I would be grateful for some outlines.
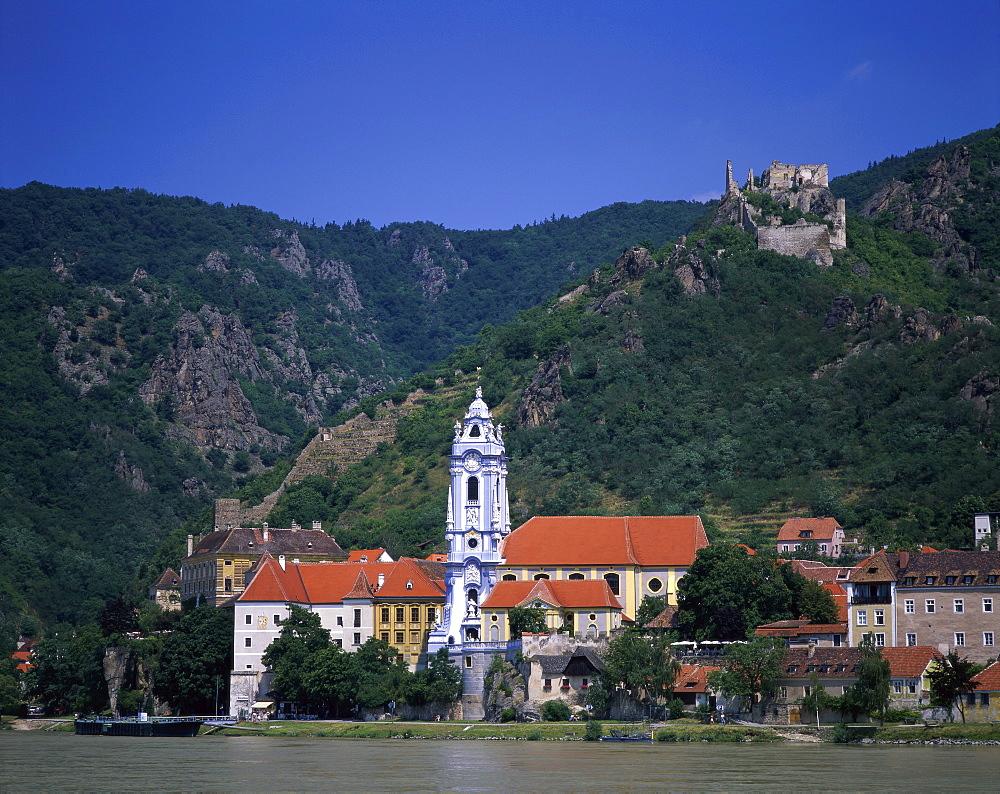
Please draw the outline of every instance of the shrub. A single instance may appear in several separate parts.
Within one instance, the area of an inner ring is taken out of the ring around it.
[[[500,722],[503,723],[512,722],[516,720],[516,712],[514,708],[509,707],[502,710],[500,716]]]
[[[544,703],[541,708],[541,716],[546,721],[565,721],[569,719],[570,715],[570,707],[561,699],[554,699]]]
[[[540,731],[534,730],[527,734],[526,739],[529,741],[538,741],[542,739],[542,735]]]
[[[599,741],[602,735],[602,724],[594,719],[587,722],[584,738],[587,741]]]

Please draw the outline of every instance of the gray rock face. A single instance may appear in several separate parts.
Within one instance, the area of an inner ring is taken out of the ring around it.
[[[859,323],[859,318],[854,302],[847,296],[838,296],[834,300],[822,327],[822,330],[831,330],[840,325],[845,325],[850,328],[855,328]]]
[[[686,295],[693,296],[708,294],[718,296],[721,291],[720,283],[715,274],[714,267],[705,261],[702,254],[697,251],[691,251],[682,245],[678,245],[667,262],[667,267],[671,268],[684,289]]]
[[[309,259],[296,230],[289,231],[277,229],[272,231],[272,235],[275,240],[275,247],[271,250],[271,254],[285,268],[301,278],[305,278],[310,271]]]
[[[900,341],[905,344],[912,344],[920,340],[933,341],[941,337],[941,332],[931,321],[931,313],[923,308],[917,308],[912,316],[906,319],[900,334]]]
[[[630,296],[625,290],[618,290],[611,293],[603,299],[598,299],[591,302],[585,310],[588,313],[598,313],[603,315],[607,315],[614,309],[618,307],[623,306],[630,302]]]
[[[568,346],[564,346],[545,362],[541,362],[531,383],[524,390],[515,415],[515,422],[522,427],[538,427],[551,420],[558,405],[566,400],[561,388],[560,368],[565,367],[572,373],[572,363]]]
[[[427,246],[418,246],[414,251],[412,262],[422,267],[417,280],[421,287],[424,296],[427,300],[434,301],[441,294],[447,291],[448,287],[447,280],[447,274],[444,268],[436,264]]]
[[[174,407],[172,428],[168,434],[201,447],[215,447],[231,450],[247,450],[254,444],[270,449],[280,449],[288,440],[258,426],[256,416],[236,377],[237,373],[254,383],[265,377],[258,354],[249,334],[236,315],[225,316],[212,307],[205,306],[196,314],[188,312],[180,317],[174,328],[175,341],[167,355],[158,357],[153,365],[150,379],[139,388],[140,397],[149,406],[170,398]]]
[[[624,251],[615,262],[615,272],[611,283],[625,283],[637,280],[657,266],[647,249],[640,247],[632,247]]]
[[[224,274],[229,272],[229,265],[230,259],[229,254],[216,250],[209,253],[204,260],[197,268],[200,272],[216,272]]]
[[[120,453],[115,469],[117,476],[128,484],[133,490],[141,492],[147,492],[150,490],[148,485],[144,479],[144,475],[142,469],[135,465],[130,465],[127,461],[123,449]]]
[[[968,401],[978,411],[992,418],[994,411],[995,401],[1000,390],[1000,377],[990,376],[984,371],[980,371],[966,382],[960,393],[961,399]]]
[[[349,265],[343,261],[323,260],[315,269],[317,277],[337,284],[338,290],[338,297],[350,311],[361,312],[363,308],[355,279]]]

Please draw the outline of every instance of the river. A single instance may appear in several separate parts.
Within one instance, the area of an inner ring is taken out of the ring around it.
[[[295,791],[497,791],[655,790],[668,791],[747,790],[862,791],[986,791],[1000,788],[1000,746],[928,746],[800,744],[623,744],[539,741],[357,740],[238,737],[156,738],[83,736],[35,731],[0,732],[0,791]]]

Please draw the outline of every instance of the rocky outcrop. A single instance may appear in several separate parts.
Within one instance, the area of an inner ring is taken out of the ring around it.
[[[656,268],[656,264],[649,252],[646,248],[636,247],[627,248],[615,262],[614,273],[611,280],[611,284],[620,284],[638,280],[650,271]]]
[[[989,374],[982,369],[966,382],[959,395],[961,399],[971,403],[974,409],[989,417],[993,416],[997,398],[1000,393],[1000,377],[987,375]]]
[[[896,319],[901,318],[901,310],[899,306],[891,306],[883,294],[877,292],[871,299],[865,309],[865,318],[860,328],[863,331],[869,331],[877,324],[889,317]]]
[[[168,353],[157,358],[152,367],[151,377],[139,388],[140,397],[148,405],[160,405],[166,400],[170,406],[173,424],[167,434],[201,447],[215,447],[231,450],[247,450],[254,445],[269,449],[279,449],[288,440],[259,426],[255,414],[236,377],[240,375],[254,383],[265,378],[259,355],[248,332],[236,315],[223,315],[217,310],[206,305],[196,314],[187,312],[180,317],[173,330],[174,341]]]
[[[853,300],[847,296],[840,296],[835,298],[824,322],[822,330],[831,330],[841,325],[845,325],[849,328],[854,328],[858,326],[859,322],[859,317]]]
[[[126,459],[125,452],[121,450],[115,468],[116,475],[128,484],[131,489],[141,492],[148,492],[150,489],[144,478],[143,472],[141,468],[135,465],[129,464]]]
[[[208,254],[203,262],[198,265],[197,270],[200,272],[216,272],[224,274],[229,272],[229,265],[230,259],[229,255],[218,250],[214,250]]]
[[[627,292],[623,290],[616,290],[611,293],[602,299],[596,299],[589,304],[585,310],[586,313],[597,313],[603,315],[607,315],[614,309],[625,305],[630,302],[631,298]]]
[[[957,145],[950,155],[941,155],[928,165],[924,178],[913,185],[895,179],[876,192],[862,208],[861,215],[875,218],[887,213],[891,216],[894,229],[905,232],[921,232],[939,245],[934,264],[939,271],[950,264],[968,274],[980,270],[980,253],[976,248],[966,245],[955,227],[951,211],[965,202],[965,192],[970,173],[970,151],[963,145]]]
[[[427,246],[418,246],[414,251],[411,261],[422,268],[417,280],[426,299],[433,301],[441,294],[447,291],[447,274],[444,268],[436,264]]]
[[[566,400],[562,392],[560,371],[563,366],[572,374],[572,365],[569,347],[565,345],[545,362],[541,362],[531,383],[524,389],[515,416],[515,421],[519,427],[538,427],[550,421],[554,415],[557,406]]]
[[[715,274],[713,263],[705,261],[703,253],[699,251],[691,251],[683,245],[678,245],[667,261],[666,267],[673,270],[675,276],[680,282],[686,295],[693,296],[708,294],[718,296],[721,291],[720,283]]]
[[[344,304],[348,310],[355,312],[361,312],[363,308],[355,279],[349,265],[345,262],[332,260],[323,260],[315,269],[317,278],[329,281],[337,284],[338,297]]]
[[[285,269],[303,279],[310,273],[310,266],[309,259],[304,247],[300,241],[297,230],[286,230],[276,229],[271,232],[276,244],[270,253]]]
[[[941,337],[941,330],[931,322],[931,313],[923,308],[917,308],[912,315],[905,320],[899,338],[903,344],[913,344],[918,341],[934,341]]]
[[[636,353],[641,352],[644,348],[643,340],[640,332],[634,329],[629,329],[626,333],[622,346],[623,351],[629,353]]]
[[[491,667],[484,679],[483,698],[484,719],[488,722],[498,723],[505,709],[513,709],[518,720],[531,719],[536,722],[540,717],[536,712],[526,713],[527,699],[527,684],[525,678],[515,665],[505,660],[498,668]]]
[[[591,289],[585,284],[577,287],[571,291],[559,297],[556,302],[548,311],[550,313],[563,306],[572,302],[577,298],[588,293]]]

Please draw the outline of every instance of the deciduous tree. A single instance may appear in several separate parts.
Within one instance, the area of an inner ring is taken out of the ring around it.
[[[728,646],[724,662],[724,668],[709,674],[708,683],[712,688],[722,690],[727,696],[744,698],[747,708],[751,712],[753,704],[761,697],[773,694],[775,688],[774,683],[781,671],[781,662],[786,652],[782,641],[771,638],[756,637],[745,643],[738,643]]]
[[[964,725],[965,721],[965,700],[978,686],[979,682],[971,680],[982,667],[958,656],[957,651],[950,651],[943,660],[936,661],[928,672],[931,688],[931,705],[948,709],[949,720],[953,720],[953,707],[957,705]]]

